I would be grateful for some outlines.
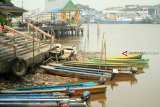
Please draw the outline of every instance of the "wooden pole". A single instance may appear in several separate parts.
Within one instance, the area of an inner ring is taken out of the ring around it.
[[[85,54],[86,44],[86,40],[85,38],[84,50],[83,59],[83,63],[85,58]]]
[[[87,30],[87,38],[89,41],[89,23],[88,21]]]
[[[103,54],[104,44],[104,35],[103,33],[102,43],[101,50],[101,54],[99,62],[99,72],[101,68],[101,62]]]
[[[100,33],[99,22],[97,22],[97,38],[99,41]]]
[[[89,23],[88,21],[87,30],[87,45],[89,51],[89,31],[90,33],[89,27]]]
[[[34,41],[35,43],[34,38],[34,26],[33,29],[33,53],[32,66],[32,73],[35,73],[34,66],[34,55],[35,57],[34,48]]]
[[[53,40],[53,28],[51,26],[51,39],[50,43],[51,41],[50,46],[50,50],[52,48]]]
[[[106,59],[106,41],[104,41],[104,45],[105,55],[105,72],[107,70]]]

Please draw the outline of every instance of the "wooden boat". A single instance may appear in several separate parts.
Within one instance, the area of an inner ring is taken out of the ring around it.
[[[141,59],[142,57],[142,55],[138,54],[133,54],[135,55],[122,56],[106,56],[106,59]],[[102,59],[105,59],[105,56],[103,56]],[[95,58],[98,59],[100,59],[100,57]]]
[[[62,64],[66,66],[90,66],[88,67],[92,66],[96,68],[100,65],[102,70],[103,68],[103,66],[107,66],[107,69],[115,69],[115,68],[119,70],[128,70],[132,67],[137,67],[139,70],[139,68],[143,68],[148,67],[148,64],[141,64],[131,63],[133,64],[127,63],[122,62],[124,63],[121,62],[121,63],[116,62],[118,63],[108,62],[96,62],[82,61],[70,61],[68,62],[63,62]]]
[[[86,79],[97,79],[97,80],[101,77],[106,77],[104,78],[110,79],[112,75],[111,73],[97,72],[89,70],[82,70],[74,68],[70,68],[59,66],[41,66],[41,68],[47,71],[47,72],[62,76],[74,77]]]
[[[106,86],[104,85],[98,85],[97,83],[91,82],[86,82],[86,83],[70,84],[62,85],[52,86],[36,87],[25,88],[21,88],[6,90],[1,90],[0,93],[3,94],[24,94],[39,93],[48,93],[59,92],[66,93],[66,89],[69,89],[75,91],[74,95],[79,95],[83,92],[86,91],[90,91],[90,93],[102,93],[106,91]]]
[[[87,107],[87,106],[86,102],[85,102],[80,99],[0,99],[0,106],[5,107]]]
[[[98,69],[89,68],[82,66],[84,67],[79,66],[75,67],[71,65],[69,66],[70,65],[66,66],[61,65],[63,64],[49,63],[50,66],[60,66],[65,68],[69,68],[81,70],[88,70],[96,72],[103,72],[110,73],[114,73],[112,68],[112,70],[105,70],[101,69],[97,68]],[[132,74],[131,67],[128,71],[124,70],[125,71],[118,71],[118,74],[115,75],[127,76]],[[105,69],[105,67],[103,68]]]
[[[0,99],[61,99],[64,98],[62,99],[68,98],[70,97],[62,93],[56,92],[57,93],[45,94],[0,94]]]
[[[63,65],[66,66],[78,67],[85,68],[95,69],[99,69],[99,67],[98,63],[90,64],[92,63],[89,64],[81,62],[83,63],[69,63],[71,62],[67,63],[69,62],[64,62]],[[124,70],[128,71],[132,69],[130,68],[133,66],[125,65],[111,65],[105,64],[107,65],[103,64],[100,64],[100,68],[103,70],[105,70],[105,66],[107,70],[118,69],[120,71],[126,71]]]
[[[103,59],[102,60],[100,59],[95,59],[93,58],[88,60],[91,62],[102,62],[115,63],[123,63],[136,64],[148,64],[149,59],[105,59],[107,60]]]

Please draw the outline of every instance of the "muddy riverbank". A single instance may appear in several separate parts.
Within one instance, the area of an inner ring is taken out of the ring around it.
[[[28,74],[23,77],[16,77],[11,74],[0,75],[0,90],[10,89],[15,88],[33,87],[34,86],[49,86],[53,85],[62,84],[69,83],[71,80],[71,78],[66,77],[62,77],[50,74],[48,74],[44,71],[41,69],[37,68],[35,72],[35,74],[28,73]]]

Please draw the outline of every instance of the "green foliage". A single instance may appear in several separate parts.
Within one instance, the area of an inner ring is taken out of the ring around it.
[[[5,22],[6,21],[7,21],[5,17],[2,15],[0,15],[0,22],[1,24]]]
[[[7,1],[5,0],[1,0],[1,2],[5,3]]]

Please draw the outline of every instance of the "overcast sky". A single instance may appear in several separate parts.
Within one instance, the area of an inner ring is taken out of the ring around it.
[[[122,6],[129,4],[142,5],[151,5],[160,4],[160,0],[71,0],[75,3],[79,3],[83,4],[88,5],[92,8],[95,8],[99,10],[102,10],[107,7]],[[44,10],[45,6],[45,0],[23,0],[23,7],[28,10],[30,10],[40,8],[40,10]],[[22,7],[22,0],[12,0],[13,3],[17,6]]]

